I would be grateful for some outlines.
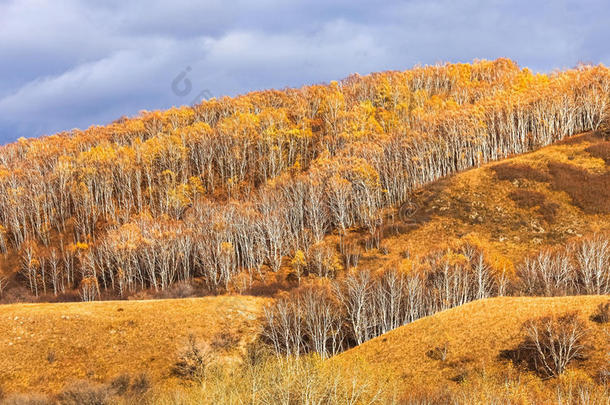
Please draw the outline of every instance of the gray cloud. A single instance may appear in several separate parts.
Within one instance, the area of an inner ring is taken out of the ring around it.
[[[417,63],[433,63],[441,61],[470,61],[475,58],[511,57],[522,65],[540,71],[573,66],[580,61],[610,63],[610,52],[606,44],[610,29],[606,21],[610,8],[605,1],[461,1],[435,0],[389,1],[382,3],[341,0],[330,2],[319,0],[291,2],[278,0],[248,1],[130,1],[109,0],[101,2],[24,0],[0,0],[0,144],[22,136],[32,136],[96,124],[105,124],[123,115],[132,115],[143,109],[155,109],[187,104],[200,92],[207,90],[216,96],[233,95],[257,89],[297,86],[343,78],[349,74],[392,69],[406,69]],[[171,89],[172,80],[187,68],[192,90],[187,96],[179,97]]]

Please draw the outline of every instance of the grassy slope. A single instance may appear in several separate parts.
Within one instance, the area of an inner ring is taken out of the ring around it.
[[[530,318],[579,310],[592,332],[592,344],[595,349],[588,359],[577,366],[592,377],[608,360],[608,336],[603,332],[604,327],[589,320],[589,316],[594,312],[598,304],[610,300],[610,296],[580,296],[576,297],[501,297],[477,301],[426,317],[371,340],[338,356],[336,360],[347,365],[356,359],[365,361],[378,369],[380,375],[387,373],[402,380],[405,387],[428,387],[454,385],[459,377],[471,378],[476,374],[501,375],[511,368],[508,361],[501,357],[502,350],[514,350],[523,337],[521,329],[523,323]],[[426,354],[429,350],[448,343],[448,353],[446,361],[436,360]]]
[[[139,301],[116,301],[81,303],[39,304],[17,304],[0,306],[0,386],[7,391],[22,391],[33,390],[51,392],[59,390],[63,385],[77,379],[108,380],[122,373],[148,372],[157,384],[172,384],[177,382],[171,377],[171,366],[175,360],[177,351],[185,345],[188,335],[192,333],[202,340],[213,342],[219,340],[222,333],[228,333],[239,338],[237,347],[221,354],[229,359],[242,349],[245,343],[256,336],[258,322],[265,300],[251,297],[220,296],[190,299]],[[50,352],[55,361],[49,362]]]
[[[564,189],[565,185],[555,183],[553,178],[542,181],[520,178],[500,180],[493,168],[500,163],[494,162],[472,170],[466,171],[431,184],[415,193],[414,202],[418,208],[411,216],[400,215],[398,210],[393,212],[394,222],[388,219],[382,244],[389,250],[385,256],[374,250],[363,253],[360,264],[374,269],[386,265],[392,265],[408,252],[410,257],[428,255],[432,250],[453,247],[466,236],[486,246],[493,254],[517,264],[525,255],[536,252],[545,246],[561,245],[572,238],[590,233],[610,230],[610,212],[608,208],[610,183],[590,183],[584,186],[591,194],[606,197],[606,203],[593,201],[575,202]],[[585,151],[589,146],[602,143],[603,139],[594,134],[584,134],[563,142],[505,160],[501,163],[529,165],[547,176],[550,164],[566,163],[574,167],[584,169],[593,176],[610,176],[610,166],[601,159]],[[545,198],[544,204],[557,204],[556,213],[551,220],[545,218],[538,206],[521,207],[509,196],[512,192],[524,190],[541,193]]]

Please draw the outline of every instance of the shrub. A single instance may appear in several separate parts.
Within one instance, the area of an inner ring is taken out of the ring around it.
[[[389,246],[386,244],[382,244],[379,249],[380,253],[384,255],[388,255],[390,251]]]
[[[105,405],[110,403],[110,393],[108,387],[104,385],[92,383],[87,381],[77,381],[64,389],[59,395],[58,400],[61,405]]]
[[[605,366],[600,369],[596,376],[596,380],[602,385],[606,385],[610,384],[610,366]]]
[[[121,374],[113,379],[110,384],[110,386],[117,395],[124,395],[128,390],[131,382],[131,378],[129,374]]]
[[[394,236],[405,234],[412,230],[416,227],[415,223],[412,219],[408,224],[400,223],[386,224],[382,226],[381,235],[382,239]]]
[[[610,320],[610,301],[606,303],[600,303],[597,308],[597,311],[591,316],[591,320],[598,323],[608,323]]]
[[[142,395],[148,392],[152,387],[152,383],[150,378],[148,374],[144,373],[139,373],[141,374],[136,375],[133,380],[131,386],[131,390],[134,394],[138,395]]]
[[[557,377],[562,374],[573,360],[585,358],[586,347],[585,343],[588,333],[586,326],[575,311],[558,317],[548,316],[527,321],[523,326],[526,337],[519,350],[525,357],[524,359],[535,372],[551,377]]]
[[[548,223],[554,222],[555,216],[559,205],[553,202],[545,203],[546,198],[545,195],[539,192],[528,190],[520,189],[509,193],[509,197],[521,208],[530,208],[538,206],[537,212],[538,211]]]
[[[426,355],[430,358],[434,360],[445,361],[447,358],[449,347],[447,342],[446,342],[442,345],[434,348],[426,352]]]
[[[147,373],[141,373],[132,378],[129,374],[125,373],[114,378],[110,383],[110,388],[115,395],[122,396],[130,392],[136,395],[142,395],[148,392],[152,386],[151,380]]]
[[[189,335],[187,346],[179,353],[178,360],[174,366],[174,372],[177,376],[199,382],[203,380],[207,368],[213,360],[212,350],[208,344],[204,342],[198,342],[194,335]]]
[[[272,356],[265,361],[255,366],[246,363],[233,368],[226,367],[223,371],[207,373],[205,391],[197,387],[199,397],[194,397],[191,403],[196,404],[204,403],[221,404],[235,403],[254,404],[377,404],[394,403],[389,387],[393,382],[386,376],[372,378],[368,366],[362,362],[350,363],[349,368],[323,361],[319,356],[278,357]]]
[[[212,340],[211,347],[215,350],[220,351],[229,351],[233,349],[238,345],[240,340],[239,336],[226,329],[221,332],[215,335]]]
[[[194,287],[188,282],[184,281],[180,281],[173,284],[167,289],[164,290],[159,293],[159,298],[186,298],[196,296],[196,292]]]
[[[258,339],[246,345],[246,352],[244,358],[244,363],[250,366],[257,366],[263,363],[268,359],[274,354],[272,347],[261,340]]]

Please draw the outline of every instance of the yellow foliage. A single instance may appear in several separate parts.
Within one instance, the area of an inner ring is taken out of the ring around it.
[[[78,242],[74,245],[74,249],[78,251],[82,251],[87,250],[89,249],[89,245],[87,243],[83,242]]]
[[[230,242],[222,242],[221,245],[221,252],[224,254],[228,254],[233,253],[233,244]]]
[[[405,258],[400,260],[397,267],[398,271],[404,274],[409,274],[413,271],[415,264],[412,259],[406,258]]]
[[[304,252],[301,250],[297,250],[294,255],[293,259],[291,260],[291,264],[294,269],[298,269],[299,270],[306,266],[307,264]]]

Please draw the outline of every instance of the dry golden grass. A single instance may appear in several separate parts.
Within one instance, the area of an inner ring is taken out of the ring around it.
[[[557,315],[576,310],[580,312],[590,331],[590,344],[593,349],[586,360],[571,367],[592,380],[603,367],[608,365],[608,325],[600,325],[589,319],[599,304],[610,300],[610,296],[579,296],[575,297],[501,297],[477,301],[426,317],[371,340],[332,359],[347,367],[353,361],[364,361],[377,368],[380,373],[388,373],[403,381],[405,387],[416,389],[456,386],[470,381],[480,381],[482,376],[489,381],[497,379],[504,383],[511,373],[519,376],[521,383],[529,380],[540,383],[539,378],[530,372],[520,371],[501,354],[516,348],[524,337],[521,327],[528,319],[549,315]],[[435,349],[447,347],[445,361],[432,353]]]
[[[190,333],[202,340],[222,343],[223,335],[237,337],[236,346],[228,350],[218,349],[218,355],[228,360],[241,356],[245,344],[257,336],[260,316],[266,299],[241,296],[221,296],[201,298],[168,300],[92,302],[88,303],[28,304],[16,304],[0,306],[0,387],[9,392],[40,391],[50,393],[58,392],[65,384],[78,379],[106,381],[122,373],[148,372],[155,385],[176,385],[179,381],[171,375],[171,368],[176,359],[177,353],[185,344]]]
[[[396,403],[396,385],[391,381],[385,381],[379,378],[372,380],[368,364],[360,363],[352,363],[348,369],[324,360],[315,355],[288,358],[271,356],[255,364],[244,363],[236,367],[211,370],[200,385],[182,386],[175,390],[152,394],[152,403],[161,405],[248,404],[256,405],[283,404],[367,405]]]

